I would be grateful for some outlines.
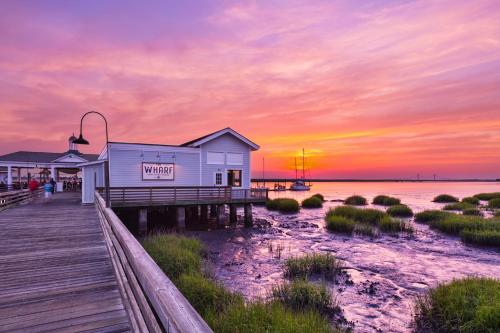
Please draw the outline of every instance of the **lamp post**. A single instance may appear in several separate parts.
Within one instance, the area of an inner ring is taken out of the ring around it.
[[[78,138],[71,141],[76,144],[81,144],[88,145],[90,142],[83,138],[82,131],[83,120],[87,115],[92,114],[96,114],[100,116],[104,120],[105,124],[106,138],[106,155],[107,153],[106,159],[104,163],[105,189],[105,197],[106,207],[110,207],[110,191],[109,168],[109,149],[108,142],[109,144],[108,130],[108,126],[107,121],[103,114],[96,111],[90,111],[86,113],[81,117],[80,128],[80,134]]]

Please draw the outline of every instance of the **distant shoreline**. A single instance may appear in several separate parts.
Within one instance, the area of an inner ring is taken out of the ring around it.
[[[419,179],[421,180],[411,179],[304,179],[304,181],[309,182],[410,182],[414,183],[419,182],[500,182],[500,179],[435,179]],[[296,179],[288,178],[269,178],[265,179],[257,178],[253,178],[250,182],[292,182]]]

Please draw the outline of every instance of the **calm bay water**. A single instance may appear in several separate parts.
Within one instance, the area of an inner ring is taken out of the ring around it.
[[[457,182],[449,183],[432,182],[418,183],[392,182],[382,183],[354,183],[314,183],[311,192],[271,192],[271,197],[292,197],[300,200],[315,193],[322,193],[327,201],[322,209],[302,209],[299,214],[287,215],[267,211],[264,207],[254,207],[254,218],[269,221],[270,227],[264,228],[255,227],[250,230],[239,228],[205,232],[193,232],[205,242],[210,251],[215,276],[232,290],[239,291],[248,299],[266,297],[271,286],[282,281],[282,264],[286,258],[314,252],[331,252],[344,261],[354,284],[329,284],[343,309],[347,320],[354,322],[356,332],[409,332],[414,299],[428,288],[455,278],[473,275],[500,277],[500,251],[496,249],[467,246],[461,243],[459,239],[431,230],[426,225],[414,224],[416,232],[414,236],[401,235],[397,237],[385,235],[375,239],[357,236],[351,237],[327,232],[324,227],[323,216],[329,208],[342,204],[331,200],[344,199],[353,194],[363,195],[370,201],[375,195],[384,194],[398,197],[416,212],[426,209],[439,209],[443,204],[431,203],[432,197],[445,192],[461,198],[481,192],[500,191],[500,183]]]

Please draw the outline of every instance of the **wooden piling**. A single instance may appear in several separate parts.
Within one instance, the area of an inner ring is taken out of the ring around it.
[[[244,207],[244,223],[245,227],[251,227],[253,224],[252,205],[250,204],[245,204]]]
[[[141,208],[139,209],[138,224],[138,231],[140,236],[143,236],[147,234],[148,214],[148,209],[146,208]]]
[[[222,227],[225,226],[226,219],[225,212],[225,205],[223,204],[219,205],[217,205],[217,215],[216,217],[217,221],[217,225],[218,227]]]
[[[236,224],[237,222],[237,209],[236,205],[232,204],[230,205],[229,206],[229,220],[230,224]]]
[[[186,228],[186,207],[182,206],[180,206],[176,208],[176,225],[178,229],[182,230]]]

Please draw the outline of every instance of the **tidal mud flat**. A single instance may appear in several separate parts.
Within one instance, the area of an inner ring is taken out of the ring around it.
[[[496,249],[464,245],[459,238],[446,235],[430,229],[425,225],[414,223],[415,233],[411,235],[400,234],[396,236],[384,235],[374,238],[359,236],[345,236],[328,232],[324,227],[324,215],[329,208],[341,204],[330,200],[339,199],[338,195],[326,194],[327,201],[322,209],[302,209],[299,214],[287,215],[269,211],[262,207],[255,207],[254,214],[257,223],[251,230],[238,227],[230,229],[192,233],[205,243],[209,251],[215,277],[232,290],[240,292],[248,299],[265,298],[272,286],[284,280],[282,266],[286,258],[317,252],[329,252],[344,261],[349,278],[337,283],[326,282],[334,292],[347,320],[353,323],[355,332],[409,332],[412,318],[413,303],[416,296],[439,283],[471,275],[494,277],[500,276],[500,251]],[[417,212],[425,209],[441,207],[427,199],[428,194],[417,193],[417,197],[402,199]],[[471,192],[479,192],[476,188]]]

